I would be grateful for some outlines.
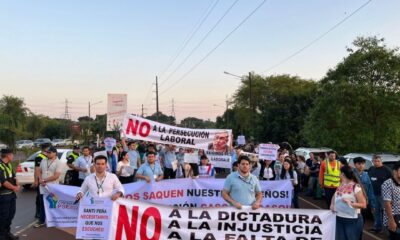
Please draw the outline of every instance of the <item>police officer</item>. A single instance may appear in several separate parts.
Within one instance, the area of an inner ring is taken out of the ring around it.
[[[79,181],[79,169],[77,169],[74,163],[78,158],[80,155],[80,150],[79,146],[75,145],[74,147],[73,145],[73,151],[71,152],[67,158],[67,164],[70,169],[66,172],[65,180],[65,184],[67,185],[76,186],[80,186]]]
[[[15,176],[15,171],[13,171],[11,163],[14,157],[12,150],[8,149],[1,149],[0,175],[0,181],[1,185],[0,190],[0,240],[14,240],[20,238],[10,232],[10,227],[15,214],[16,208],[16,194],[20,189]]]
[[[50,146],[49,144],[42,144],[41,147],[41,152],[36,156],[35,161],[34,181],[34,187],[36,187],[37,194],[36,199],[36,211],[35,218],[39,218],[40,200],[39,183],[38,179],[40,168],[40,164],[42,160],[47,159],[47,153]]]

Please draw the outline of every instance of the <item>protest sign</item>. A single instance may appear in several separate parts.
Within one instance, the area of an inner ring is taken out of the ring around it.
[[[107,198],[100,198],[91,196],[87,193],[81,200],[79,204],[79,211],[77,223],[76,236],[77,239],[107,239],[110,223],[110,217],[112,213],[112,203],[111,199]]]
[[[232,207],[209,208],[209,209],[194,208],[188,209],[157,205],[125,199],[119,199],[113,204],[111,230],[110,230],[109,239],[121,240],[130,239],[150,239],[154,240],[175,239],[208,240],[251,240],[277,239],[282,240],[335,240],[336,217],[332,212],[327,210],[293,209],[289,212],[284,209],[264,209],[252,210],[249,208],[239,210]]]
[[[144,181],[137,182],[129,184],[124,184],[125,198],[158,204],[182,207],[201,207],[199,208],[211,207],[228,206],[221,196],[222,188],[223,190],[224,179],[174,179],[172,180],[164,180],[155,184],[149,184]],[[49,227],[75,227],[77,223],[78,211],[78,205],[74,203],[79,187],[54,184],[48,184],[49,193],[44,196],[45,200],[46,218]],[[289,180],[281,180],[279,181],[260,181],[263,196],[262,207],[273,208],[291,208],[291,203],[293,186]],[[47,200],[51,198],[51,203]]]
[[[185,153],[184,156],[184,162],[187,163],[193,163],[198,164],[199,162],[199,155],[196,153]]]
[[[109,137],[108,137],[104,139],[104,143],[106,151],[112,151],[113,149],[116,145],[116,139]]]
[[[231,130],[217,129],[196,129],[182,128],[160,123],[143,118],[133,115],[126,115],[121,131],[123,135],[128,138],[133,139],[154,142],[164,144],[172,144],[184,147],[187,147],[199,149],[207,149],[219,152],[227,152],[232,141]]]
[[[237,144],[240,145],[245,145],[246,144],[245,137],[244,135],[239,135],[237,138]]]
[[[220,152],[210,151],[206,150],[205,153],[208,158],[210,162],[214,167],[221,168],[226,168],[231,169],[232,167],[231,159],[231,155],[227,155],[226,153]]]
[[[127,112],[127,94],[108,94],[107,116],[107,123],[106,130],[109,131],[115,131],[119,130],[123,123],[124,118]]]
[[[280,148],[279,145],[273,144],[260,144],[259,147],[259,151],[258,156],[259,154],[259,159],[266,160],[270,160],[274,161],[278,158],[277,153],[278,149]]]

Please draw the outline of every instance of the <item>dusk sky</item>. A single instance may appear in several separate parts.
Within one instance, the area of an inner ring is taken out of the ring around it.
[[[96,0],[32,1],[0,1],[0,76],[1,82],[0,95],[12,95],[24,98],[26,104],[34,113],[57,117],[63,116],[65,99],[69,100],[69,110],[73,119],[88,114],[88,102],[103,102],[92,107],[92,115],[106,113],[107,93],[128,93],[128,112],[139,113],[143,103],[146,114],[155,113],[154,77],[159,76],[161,111],[169,115],[171,111],[171,100],[175,100],[175,111],[178,121],[189,116],[213,120],[225,110],[225,97],[233,94],[240,84],[240,79],[222,73],[226,71],[242,76],[252,70],[257,74],[290,74],[317,81],[347,55],[346,49],[357,36],[376,36],[385,38],[389,47],[400,46],[400,0],[372,1],[328,34],[294,57],[269,71],[265,71],[302,48],[327,31],[368,1],[364,0],[310,0],[306,1],[268,0],[243,24],[223,41],[263,0],[191,0],[105,1]],[[225,13],[226,14],[213,31],[206,35]]]

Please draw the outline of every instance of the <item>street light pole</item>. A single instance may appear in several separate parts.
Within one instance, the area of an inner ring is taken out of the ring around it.
[[[101,103],[103,102],[101,101],[97,102],[93,103],[92,104],[89,100],[88,105],[88,115],[90,119],[91,115],[91,106]]]

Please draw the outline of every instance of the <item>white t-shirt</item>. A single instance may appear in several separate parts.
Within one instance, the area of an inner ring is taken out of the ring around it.
[[[120,176],[124,177],[128,177],[132,175],[127,170],[127,168],[131,168],[130,163],[129,161],[125,163],[124,161],[119,161],[117,165],[117,172],[119,172],[123,166],[124,168],[123,167],[122,171]]]
[[[264,169],[263,178],[268,179],[273,179],[274,175],[273,174],[273,169],[269,167]]]
[[[63,163],[57,158],[53,160],[50,160],[46,158],[47,159],[43,159],[40,164],[40,168],[42,177],[43,180],[49,177],[54,176],[56,172],[57,172],[61,173],[62,171]],[[59,178],[55,179],[57,180],[45,182],[47,183],[45,184],[59,184]],[[40,189],[40,194],[44,194],[47,190],[41,185],[40,184],[39,191]]]
[[[346,183],[348,184],[343,183],[338,187],[334,195],[334,209],[337,213],[336,215],[340,217],[347,218],[358,218],[358,214],[360,213],[360,209],[358,208],[354,208],[341,200],[344,199],[348,199],[353,202],[357,202],[356,198],[356,194],[362,190],[359,184],[357,184],[353,182]]]

